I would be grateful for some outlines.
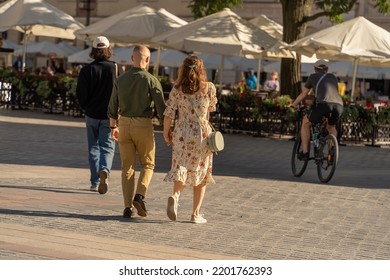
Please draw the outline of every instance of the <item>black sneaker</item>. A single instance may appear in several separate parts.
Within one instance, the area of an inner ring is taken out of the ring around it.
[[[297,155],[298,160],[304,161],[308,161],[309,159],[309,153],[305,153],[301,152]]]
[[[138,215],[142,217],[146,217],[147,216],[147,212],[146,208],[145,203],[143,200],[143,196],[139,194],[136,194],[134,198],[133,203],[134,206],[137,210]]]
[[[132,210],[129,208],[125,208],[123,212],[123,217],[126,218],[131,218],[132,214]]]

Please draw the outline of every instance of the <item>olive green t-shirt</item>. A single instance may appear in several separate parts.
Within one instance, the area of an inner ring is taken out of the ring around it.
[[[163,120],[163,114],[166,106],[165,104],[162,87],[157,78],[142,68],[133,67],[133,68],[121,75],[114,86],[108,108],[108,116],[114,119],[118,119],[118,115],[129,117],[153,117],[153,110],[154,104],[156,109],[158,118]]]

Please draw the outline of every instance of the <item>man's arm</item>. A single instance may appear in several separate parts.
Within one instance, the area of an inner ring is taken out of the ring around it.
[[[302,91],[294,101],[292,104],[292,106],[297,107],[298,104],[303,100],[304,100],[311,90],[311,89],[304,87],[304,89]]]
[[[78,78],[76,90],[76,94],[78,99],[78,101],[82,109],[86,109],[85,108],[88,102],[88,93],[89,91],[88,80],[85,75],[85,71],[80,71]]]
[[[152,99],[154,102],[157,113],[158,118],[161,120],[165,119],[164,118],[164,113],[166,106],[164,98],[164,96],[161,84],[156,78],[151,84],[151,95]]]
[[[112,91],[112,92],[108,106],[108,110],[107,114],[110,119],[117,120],[118,118],[119,103],[118,98],[118,82],[117,80],[114,84]],[[111,123],[110,121],[110,125],[111,127]]]

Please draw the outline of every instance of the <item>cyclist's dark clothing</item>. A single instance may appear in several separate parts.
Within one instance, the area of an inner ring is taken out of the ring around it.
[[[311,74],[305,84],[305,88],[317,90],[319,92],[315,92],[316,104],[312,111],[308,117],[310,122],[315,124],[321,122],[323,116],[328,117],[328,125],[335,125],[340,117],[343,111],[343,102],[341,97],[338,92],[338,80],[333,74],[329,73],[321,72],[316,72],[318,73]]]
[[[329,117],[328,118],[328,124],[331,125],[336,125],[337,122],[341,115],[343,111],[343,106],[339,104],[333,103],[317,103],[313,109],[309,114],[308,117],[310,122],[314,124],[320,123],[322,120],[323,116]]]

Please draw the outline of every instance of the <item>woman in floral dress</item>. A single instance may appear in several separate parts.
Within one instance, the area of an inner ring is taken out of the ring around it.
[[[207,185],[216,183],[212,177],[212,165],[213,155],[207,145],[207,136],[212,130],[208,121],[209,117],[209,113],[215,111],[217,102],[215,85],[207,81],[206,74],[202,60],[195,56],[188,56],[184,61],[180,69],[179,76],[169,96],[166,109],[164,113],[164,138],[167,144],[172,146],[172,164],[171,169],[166,176],[164,181],[173,182],[173,195],[168,198],[167,214],[170,219],[174,221],[177,219],[177,211],[179,198],[180,194],[186,186],[193,186],[193,210],[191,218],[191,222],[196,223],[206,223],[207,221],[199,212],[204,196]],[[175,117],[177,111],[177,118],[173,132],[171,130],[171,124]]]

